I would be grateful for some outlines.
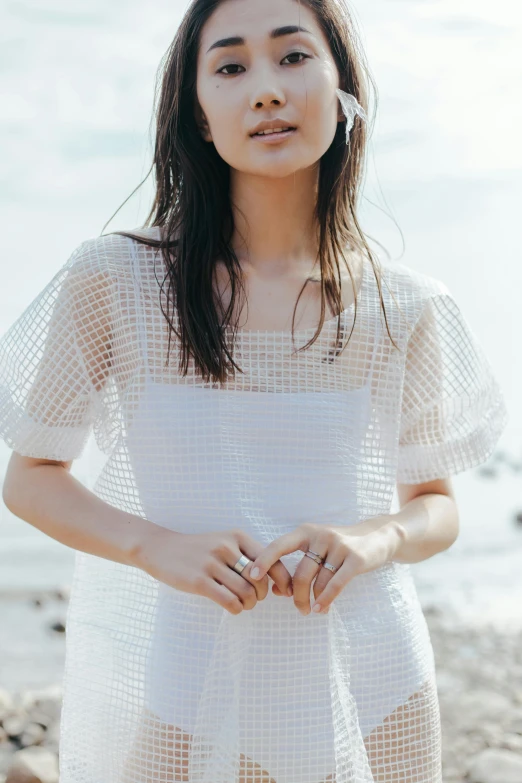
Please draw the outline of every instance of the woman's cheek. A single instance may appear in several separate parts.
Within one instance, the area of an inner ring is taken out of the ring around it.
[[[221,158],[229,165],[235,168],[240,167],[240,164],[245,155],[244,149],[241,140],[236,137],[232,134],[222,136],[218,136],[216,140],[214,136],[214,142],[217,151]]]

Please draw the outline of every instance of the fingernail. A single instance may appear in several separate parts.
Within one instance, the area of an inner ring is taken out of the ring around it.
[[[254,567],[251,571],[252,572],[250,574],[251,578],[256,579],[259,577],[260,571],[258,567]]]
[[[318,603],[317,603],[312,607],[312,611],[315,612],[320,612],[321,610],[321,605]]]
[[[292,587],[288,587],[287,591],[287,595],[290,597],[294,594],[293,593]]]

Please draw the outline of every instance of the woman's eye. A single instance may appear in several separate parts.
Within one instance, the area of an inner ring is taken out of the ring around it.
[[[225,69],[242,68],[242,66],[235,64],[229,64],[224,66],[217,71],[217,73],[222,73],[226,76],[231,75],[237,75],[238,71],[231,73],[225,73]],[[283,59],[285,60],[291,57],[301,56],[305,59],[309,59],[311,55],[304,54],[306,53],[296,51],[291,53],[284,58]],[[299,64],[304,60],[298,60],[288,64],[292,65]]]
[[[224,66],[216,72],[219,73],[223,73],[226,75],[236,75],[234,74],[224,73],[224,70],[227,69],[231,68],[235,68],[242,67],[237,64],[231,64]]]
[[[310,56],[302,52],[300,52],[296,51],[291,53],[284,58],[285,59],[289,58],[287,57],[301,56],[305,59],[309,59],[311,57]],[[291,63],[292,64],[298,64],[304,60],[299,60],[299,61]]]

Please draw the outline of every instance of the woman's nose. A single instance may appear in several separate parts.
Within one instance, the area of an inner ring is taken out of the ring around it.
[[[279,86],[275,84],[269,84],[267,79],[264,85],[260,85],[257,89],[252,90],[251,99],[251,104],[252,108],[256,108],[274,106],[280,106],[285,105],[286,101],[285,95],[283,89]]]

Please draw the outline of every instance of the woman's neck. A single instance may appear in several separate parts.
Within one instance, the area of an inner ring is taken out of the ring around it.
[[[298,171],[292,177],[277,179],[252,176],[236,172],[231,181],[231,199],[236,230],[232,240],[232,246],[246,272],[255,272],[256,276],[277,278],[300,273],[309,274],[315,262],[318,250],[318,233],[314,218],[314,209],[317,192],[314,175],[309,171]]]

